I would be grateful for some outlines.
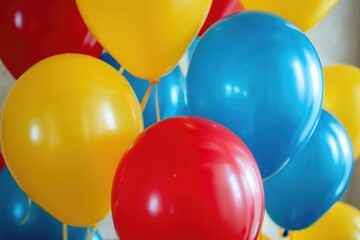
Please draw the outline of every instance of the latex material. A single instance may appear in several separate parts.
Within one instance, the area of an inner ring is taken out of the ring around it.
[[[176,116],[187,115],[188,113],[188,108],[185,96],[185,78],[182,73],[179,67],[176,67],[174,70],[162,78],[157,86],[158,88],[158,94],[160,114],[161,119],[164,119]],[[136,94],[139,101],[141,101],[149,85],[149,83],[132,75],[128,72],[124,71],[123,75],[128,81],[134,90]],[[155,90],[153,90],[151,94],[145,109],[143,112],[144,126],[146,128],[153,124],[157,121],[156,117],[155,98]],[[101,59],[113,66],[114,68],[119,69],[121,65],[107,53],[102,55]]]
[[[11,176],[7,168],[4,168],[0,173],[0,239],[5,240],[23,239],[32,240],[46,239],[47,240],[63,240],[62,223],[57,220],[33,202],[29,208],[28,197],[18,186]],[[68,231],[67,240],[87,240],[87,228],[81,228],[68,226]],[[91,240],[100,240],[102,239],[98,231],[92,235]]]
[[[298,231],[290,232],[290,240],[322,240],[337,239],[356,240],[360,239],[360,211],[356,208],[352,206],[342,202],[338,202],[330,211],[323,216],[320,220],[310,227],[302,231]]]
[[[324,68],[325,88],[325,94],[323,107],[335,115],[343,123],[349,134],[354,148],[354,159],[357,160],[360,156],[360,124],[359,126],[360,118],[360,69],[357,67],[349,65],[332,65]]]
[[[204,33],[205,31],[215,23],[225,17],[232,14],[237,13],[243,10],[242,6],[240,4],[239,0],[213,0],[212,3],[209,14],[208,15],[205,22],[202,27],[198,35],[200,38]]]
[[[140,78],[154,80],[159,78],[169,72],[174,68],[201,27],[209,11],[212,0],[158,0],[154,1],[142,0],[120,0],[116,1],[110,0],[76,0],[81,14],[87,25],[106,50],[133,75]]]
[[[104,52],[101,56],[100,59],[107,63],[117,70],[120,70],[121,66],[108,52]],[[125,73],[125,70],[124,71]]]
[[[112,193],[112,210],[113,218],[118,235],[123,240],[148,240],[152,239],[163,240],[175,240],[186,239],[190,240],[241,239],[245,240],[256,239],[261,227],[264,211],[263,184],[256,162],[245,144],[232,132],[220,125],[209,120],[191,117],[178,117],[162,121],[145,130],[134,142],[123,158],[116,172]]]
[[[34,66],[21,76],[10,92],[5,102],[2,118],[2,148],[6,163],[16,181],[27,194],[43,208],[61,221],[74,226],[89,226],[97,222],[107,215],[110,209],[110,196],[112,182],[116,167],[124,151],[143,128],[142,118],[139,104],[133,91],[125,79],[115,70],[103,61],[88,56],[77,54],[62,54],[44,60]]]
[[[200,38],[196,37],[198,38],[195,38],[188,49],[188,61],[190,61],[193,53]]]
[[[0,172],[2,170],[5,165],[4,159],[0,148]]]
[[[273,240],[271,238],[263,234],[260,236],[258,236],[257,240]]]
[[[226,126],[236,133],[245,142],[252,152],[259,165],[263,178],[269,178],[283,167],[288,161],[306,142],[313,130],[320,114],[323,95],[323,80],[321,64],[317,54],[307,37],[293,25],[281,18],[270,14],[258,12],[245,12],[230,17],[213,26],[200,40],[192,56],[187,79],[187,90],[189,106],[192,114],[214,120]]]
[[[293,157],[289,164],[278,174],[264,183],[266,196],[266,209],[272,219],[281,227],[288,230],[294,230],[305,229],[314,223],[340,199],[346,189],[351,177],[353,166],[353,158],[351,142],[344,128],[339,121],[330,114],[323,110],[318,124],[312,136],[306,145],[297,155]]]
[[[99,57],[102,51],[102,47],[98,44],[96,40],[88,30],[80,15],[74,0],[37,0],[33,1],[23,0],[0,0],[0,58],[8,69],[16,79],[29,68],[36,63],[41,60],[56,54],[65,53],[81,53]]]
[[[296,24],[301,29],[304,31],[308,31],[312,28],[318,23],[335,7],[339,0],[278,0],[240,0],[240,1],[246,10],[260,10],[270,12],[281,16],[286,18]]]

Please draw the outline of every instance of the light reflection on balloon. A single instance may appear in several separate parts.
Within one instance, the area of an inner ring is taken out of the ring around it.
[[[275,176],[264,182],[266,197],[266,208],[271,218],[280,226],[288,230],[298,230],[307,228],[314,223],[334,205],[342,196],[351,178],[354,163],[353,159],[352,146],[348,135],[345,129],[335,117],[323,110],[316,128],[310,139],[302,150],[298,154],[294,155],[288,165],[280,172]]]
[[[246,143],[255,156],[264,179],[269,179],[282,169],[288,162],[293,154],[300,150],[308,140],[315,127],[321,111],[323,95],[323,80],[321,63],[315,49],[305,34],[289,21],[269,13],[247,11],[242,13],[233,15],[216,24],[203,35],[197,44],[191,59],[187,80],[187,91],[190,110],[192,115],[203,117],[219,122],[233,131]]]
[[[119,237],[124,240],[134,240],[205,239],[209,240],[216,239],[256,239],[261,226],[264,209],[262,181],[259,170],[254,158],[247,147],[234,133],[215,122],[205,119],[193,117],[177,117],[161,121],[144,130],[125,154],[117,169],[112,190],[112,213],[115,226]]]

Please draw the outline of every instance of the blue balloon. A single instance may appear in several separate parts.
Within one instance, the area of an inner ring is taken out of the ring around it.
[[[46,212],[33,202],[29,208],[27,195],[21,190],[13,179],[6,167],[4,167],[0,172],[0,240],[7,240],[23,239],[30,240],[40,240],[44,239],[49,240],[62,240],[63,238],[62,232],[63,224]],[[87,228],[83,227],[74,227],[68,226],[68,240],[87,240]],[[92,235],[92,240],[101,240],[101,235],[97,232]]]
[[[190,62],[191,58],[191,57],[196,47],[196,46],[199,41],[199,37],[196,37],[193,41],[188,49],[187,53],[188,55],[188,59]]]
[[[179,67],[177,67],[167,75],[161,78],[158,87],[158,98],[159,102],[160,116],[162,120],[168,118],[176,116],[188,115],[188,110],[186,98],[185,93],[186,88],[185,84],[185,79]],[[137,96],[139,101],[141,101],[149,85],[149,82],[145,80],[137,78],[125,70],[123,74],[128,81],[134,90]],[[144,124],[145,128],[146,128],[156,122],[155,89],[153,89],[145,109],[143,113],[144,120]],[[116,70],[120,68],[120,64],[107,53],[104,53],[101,57],[101,59],[113,66]]]
[[[286,20],[270,13],[248,11],[227,18],[217,23],[205,33],[197,45],[191,59],[188,75],[187,84],[188,101],[192,115],[208,118],[218,122],[229,128],[242,138],[254,155],[258,163],[263,178],[266,179],[277,173],[289,161],[290,157],[302,148],[312,133],[320,115],[323,96],[323,79],[321,63],[315,49],[303,32]]]
[[[323,110],[318,124],[311,138],[305,146],[289,163],[282,171],[275,176],[264,183],[266,200],[266,208],[271,218],[280,226],[288,230],[298,230],[306,228],[311,225],[330,209],[332,205],[338,201],[343,194],[350,180],[353,168],[353,154],[351,142],[346,131],[339,121],[330,114]]]
[[[121,66],[108,52],[104,52],[100,57],[100,59],[107,63],[117,70],[119,70]]]

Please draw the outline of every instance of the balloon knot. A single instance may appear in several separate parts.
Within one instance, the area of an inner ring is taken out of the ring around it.
[[[283,238],[288,237],[289,233],[289,231],[288,230],[284,230],[283,237],[285,237]]]
[[[149,80],[149,81],[151,85],[155,85],[159,83],[161,81],[158,79],[153,79]]]

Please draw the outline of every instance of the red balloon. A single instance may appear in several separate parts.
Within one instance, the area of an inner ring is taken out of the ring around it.
[[[4,159],[2,154],[0,150],[0,172],[5,165]]]
[[[198,35],[200,38],[204,33],[205,31],[215,23],[223,18],[232,14],[237,13],[243,10],[243,8],[240,4],[239,0],[213,0],[210,11],[205,22],[202,27]]]
[[[5,65],[16,79],[29,68],[39,61],[50,56],[62,53],[80,53],[94,56],[98,58],[102,52],[102,48],[97,42],[87,28],[80,15],[75,0],[0,0],[0,57]]]
[[[264,212],[264,199],[262,179],[256,161],[247,147],[234,133],[215,122],[204,119],[192,117],[179,117],[165,120],[158,123],[145,130],[135,141],[124,155],[115,175],[112,192],[112,213],[116,230],[121,240],[193,240],[214,240],[224,239],[229,240],[256,239],[260,229]]]

